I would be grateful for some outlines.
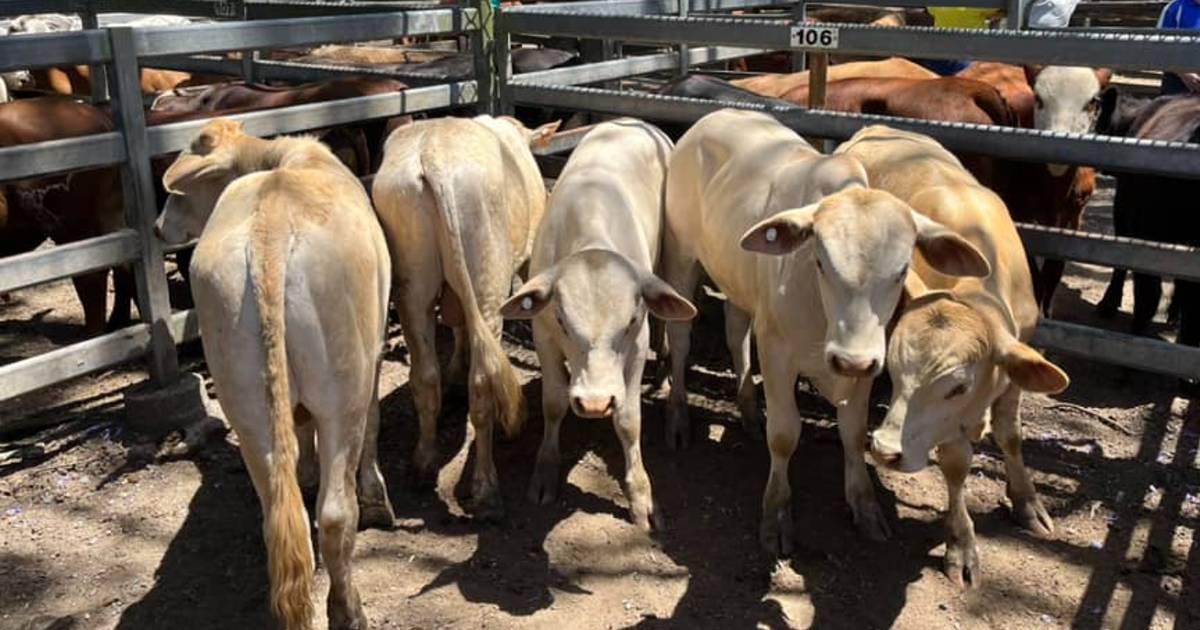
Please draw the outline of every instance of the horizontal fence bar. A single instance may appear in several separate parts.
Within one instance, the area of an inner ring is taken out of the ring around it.
[[[1157,339],[1137,336],[1094,328],[1082,325],[1054,320],[1042,320],[1038,325],[1032,341],[1033,345],[1097,361],[1140,370],[1184,378],[1200,378],[1200,348],[1184,346]]]
[[[103,166],[123,162],[127,156],[119,132],[106,133],[0,148],[0,180],[8,181],[79,169]]]
[[[571,85],[592,83],[674,69],[678,67],[678,52],[669,52],[553,69],[517,75],[512,80],[512,84],[533,85]],[[689,66],[739,58],[763,52],[759,49],[729,47],[688,48]]]
[[[1188,70],[1200,67],[1200,37],[1192,35],[1149,35],[1076,33],[1068,31],[1028,31],[899,27],[890,28],[856,24],[838,24],[837,48],[810,48],[822,52],[905,56],[942,59],[972,59],[1052,65],[1073,65]],[[750,19],[720,17],[635,16],[564,12],[507,12],[510,28],[514,32],[563,36],[612,39],[622,41],[685,43],[750,47],[769,49],[810,49],[792,44],[792,21],[786,20]]]
[[[273,20],[134,29],[134,43],[139,57],[204,53],[230,50],[265,49],[326,43],[386,39],[408,36],[448,34],[464,31],[475,19],[475,9],[446,8],[420,11]]]
[[[802,135],[844,140],[868,124],[882,124],[930,135],[952,150],[979,153],[1023,161],[1085,164],[1112,171],[1149,173],[1186,178],[1200,178],[1200,146],[1183,143],[1169,143],[1087,135],[1051,133],[1035,130],[957,123],[950,123],[789,107],[770,108],[766,106],[581,87],[524,85],[514,83],[506,86],[514,103],[601,112],[671,122],[692,122],[709,113],[727,107],[765,111]]]
[[[136,232],[130,229],[124,229],[114,233],[4,258],[0,258],[0,293],[16,290],[35,285],[75,276],[92,271],[109,268],[133,261],[140,255],[140,244]]]
[[[86,0],[3,0],[0,4],[0,16],[15,16],[50,12],[61,13],[71,13],[84,10],[87,4]]]
[[[123,329],[12,363],[0,367],[0,401],[4,401],[33,391],[141,358],[146,354],[150,341],[150,325],[139,323]],[[169,332],[177,344],[196,339],[199,335],[198,323],[193,309],[174,313],[169,320]]]
[[[476,85],[474,81],[461,82],[411,89],[400,92],[294,106],[235,115],[227,117],[243,123],[248,134],[259,136],[269,136],[303,131],[450,107],[475,104],[476,98]],[[179,151],[187,147],[198,132],[210,120],[202,119],[193,121],[150,127],[148,131],[150,154],[155,155]]]
[[[1027,251],[1034,255],[1102,265],[1167,276],[1178,279],[1200,281],[1200,248],[1196,248],[1100,234],[1081,232],[1028,224],[1018,224],[1018,230]]]
[[[558,13],[562,12],[575,13],[603,13],[609,15],[677,14],[679,10],[679,0],[595,0],[579,2],[535,4],[506,8],[505,13]],[[720,11],[736,9],[772,7],[791,7],[795,0],[690,0],[688,12]]]
[[[5,71],[56,66],[107,62],[112,58],[107,33],[102,30],[89,30],[57,33],[19,34],[0,36],[0,71]]]

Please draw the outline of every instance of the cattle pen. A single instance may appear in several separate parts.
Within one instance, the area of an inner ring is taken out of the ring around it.
[[[194,310],[171,308],[170,254],[153,231],[158,208],[153,158],[186,149],[205,120],[149,126],[138,71],[146,67],[239,76],[248,81],[296,82],[369,75],[401,79],[404,91],[235,114],[249,134],[266,137],[397,117],[531,111],[588,114],[593,122],[620,115],[687,125],[724,106],[760,110],[828,150],[867,124],[884,124],[929,135],[952,150],[1023,161],[1092,166],[1100,170],[1200,180],[1200,145],[839,112],[822,109],[830,55],[890,56],[1112,68],[1118,71],[1197,71],[1200,35],[1127,27],[1024,28],[1025,2],[1006,0],[843,0],[835,4],[880,8],[965,6],[1005,11],[1004,28],[981,30],[807,22],[804,15],[819,3],[761,0],[584,0],[503,6],[498,2],[239,0],[3,0],[0,15],[65,12],[81,16],[84,30],[0,38],[0,72],[71,64],[92,67],[91,102],[112,104],[114,131],[0,149],[0,180],[10,182],[103,167],[118,168],[125,202],[125,230],[0,259],[0,297],[105,269],[128,267],[135,277],[138,323],[82,341],[71,339],[43,352],[4,352],[0,367],[0,434],[17,431],[12,447],[0,456],[0,564],[0,584],[33,584],[1,596],[0,629],[47,630],[64,618],[80,627],[262,627],[267,620],[255,497],[231,448],[196,456],[196,471],[179,473],[178,459],[130,449],[105,470],[85,461],[100,448],[69,450],[122,423],[156,438],[210,413],[200,359],[183,349],[200,335]],[[1042,399],[1029,414],[1039,443],[1031,457],[1067,531],[1062,540],[1034,541],[1005,533],[996,513],[978,517],[989,550],[1013,566],[997,567],[998,588],[967,596],[930,581],[941,577],[927,556],[935,545],[941,486],[880,474],[896,490],[893,509],[920,541],[879,555],[856,542],[835,483],[804,483],[797,501],[825,504],[797,517],[798,531],[831,537],[804,543],[789,567],[749,560],[763,467],[738,458],[764,449],[726,426],[731,407],[718,400],[728,387],[723,360],[701,357],[706,445],[676,460],[657,450],[647,456],[678,533],[653,542],[620,522],[619,467],[603,432],[589,428],[572,431],[587,444],[569,477],[577,487],[565,504],[497,526],[475,524],[453,497],[469,453],[462,426],[441,430],[438,441],[460,450],[447,461],[434,490],[396,491],[412,506],[395,531],[365,538],[359,553],[371,559],[364,596],[375,627],[963,627],[1200,628],[1200,416],[1186,395],[1177,398],[1174,379],[1200,380],[1200,348],[1121,332],[1086,318],[1041,319],[1032,344],[1089,375],[1093,364],[1112,366],[1096,387],[1131,390],[1088,394],[1085,401]],[[1200,283],[1200,251],[1195,247],[1024,223],[1017,228],[1030,255],[1069,261],[1078,269],[1114,268]],[[654,93],[666,80],[772,51],[791,51],[797,68],[812,67],[811,108],[734,104]],[[472,57],[471,77],[442,80],[403,72],[271,59],[267,50],[402,39],[449,40]],[[74,514],[88,543],[20,521],[39,509],[17,500],[19,484],[73,484],[113,494],[105,506]],[[106,562],[92,559],[85,595],[74,593],[61,565],[115,545],[95,542],[109,533],[127,538],[156,575],[112,576],[133,586],[105,588]],[[113,400],[101,423],[87,419],[90,410],[39,394],[120,368],[140,373],[100,396]],[[814,401],[803,454],[833,482],[838,459],[828,410]],[[512,53],[517,46],[552,46],[567,40],[577,47],[583,63],[514,75]],[[117,12],[174,13],[218,20],[184,26],[101,26],[100,15]],[[407,476],[414,428],[387,428],[385,476]],[[415,426],[406,368],[384,369],[394,387],[383,408]],[[560,134],[536,154],[549,182],[586,130]],[[520,330],[505,337],[529,391],[538,391],[535,356]],[[993,455],[977,470],[977,494],[995,502],[1003,495],[1003,464]],[[537,444],[523,438],[497,456],[501,468],[527,477]],[[83,436],[76,441],[44,437],[60,411]],[[133,523],[120,513],[161,510],[168,527]],[[108,485],[128,474],[160,493],[144,495]],[[509,513],[533,511],[516,489],[504,488]],[[188,562],[203,563],[207,554],[226,562],[187,578]],[[28,556],[72,543],[82,546],[47,559]],[[1056,427],[1054,409],[1076,416],[1067,428]],[[389,363],[407,363],[399,345],[388,352]],[[695,486],[743,476],[718,490]],[[194,495],[172,486],[181,479],[197,488]],[[244,524],[216,523],[223,511]],[[9,544],[40,528],[28,542]],[[1102,438],[1082,437],[1093,426]],[[798,397],[816,400],[802,385]]]

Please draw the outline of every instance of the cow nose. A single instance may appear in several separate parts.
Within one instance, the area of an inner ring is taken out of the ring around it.
[[[880,465],[890,468],[897,468],[902,458],[902,453],[885,447],[872,436],[869,442],[869,449],[872,456]]]
[[[575,396],[572,400],[572,405],[577,416],[585,418],[602,418],[611,416],[615,405],[615,396],[599,397],[587,397]]]
[[[879,366],[878,360],[873,358],[854,357],[838,353],[831,353],[829,357],[830,368],[838,375],[850,377],[859,377],[874,376]]]

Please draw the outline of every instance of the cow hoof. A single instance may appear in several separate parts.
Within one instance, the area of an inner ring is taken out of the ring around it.
[[[385,503],[381,505],[365,505],[360,507],[359,516],[359,529],[372,529],[390,530],[394,528],[395,517],[391,506]]]
[[[945,571],[949,579],[960,589],[971,589],[979,587],[980,581],[978,549],[973,538],[963,543],[947,543],[947,549],[945,559]]]
[[[875,542],[883,542],[891,538],[892,534],[888,521],[877,501],[873,499],[860,501],[853,511],[855,524],[861,535]]]
[[[503,520],[505,513],[502,499],[499,492],[494,490],[483,494],[475,493],[473,496],[473,506],[472,513],[475,519],[482,522],[495,523]]]
[[[771,513],[766,513],[760,526],[760,544],[767,553],[776,558],[790,556],[794,547],[794,526],[790,509],[781,508]]]
[[[527,495],[531,502],[538,505],[546,505],[552,503],[557,497],[558,483],[558,464],[543,463],[539,461],[535,468],[529,487]]]
[[[418,448],[414,456],[413,465],[412,484],[415,489],[428,489],[436,486],[438,471],[436,464],[437,454],[436,449],[430,449],[426,450]]]
[[[1013,507],[1012,511],[1013,517],[1020,526],[1040,536],[1048,537],[1052,535],[1054,531],[1053,520],[1036,495],[1023,498],[1012,498]]]
[[[369,629],[369,623],[361,605],[361,601],[356,601],[352,608],[336,605],[331,599],[327,605],[327,610],[330,630],[365,630]]]
[[[686,449],[690,443],[690,420],[686,410],[668,403],[666,423],[666,442],[669,450]]]

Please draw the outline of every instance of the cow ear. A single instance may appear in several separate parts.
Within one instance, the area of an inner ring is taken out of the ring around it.
[[[997,362],[1015,384],[1023,390],[1041,393],[1055,394],[1063,391],[1069,386],[1070,380],[1066,373],[1056,365],[1046,359],[1033,348],[1009,336],[1008,343],[1002,343],[997,353]]]
[[[817,204],[812,204],[802,208],[785,210],[751,227],[740,239],[740,246],[747,251],[777,255],[784,255],[796,250],[813,234],[813,227]]]
[[[556,274],[553,267],[537,275],[528,281],[511,297],[500,307],[500,314],[506,319],[524,320],[531,319],[539,313],[548,305],[553,294],[553,285]]]
[[[1113,73],[1111,69],[1107,68],[1098,68],[1094,70],[1100,89],[1104,89],[1108,85]]]
[[[1116,123],[1115,119],[1117,107],[1120,100],[1120,92],[1118,88],[1114,86],[1105,88],[1100,96],[1100,107],[1095,126],[1096,132],[1102,134],[1111,134]]]
[[[990,264],[980,251],[970,242],[946,228],[941,224],[914,211],[912,215],[917,227],[916,246],[929,264],[937,271],[950,276],[987,277],[991,272]]]
[[[693,304],[675,291],[668,283],[653,275],[648,275],[643,279],[641,288],[642,296],[650,312],[660,319],[668,321],[676,321],[689,320],[695,317],[697,311]]]
[[[167,170],[163,177],[163,186],[169,192],[175,194],[186,191],[186,189],[199,182],[228,172],[228,167],[219,160],[211,156],[202,156],[186,153],[180,155],[176,160]]]
[[[907,272],[903,287],[903,297],[905,302],[908,303],[922,296],[930,291],[922,279],[918,276],[916,272],[910,268]]]
[[[558,120],[539,126],[530,132],[529,141],[531,149],[536,149],[544,147],[549,144],[551,139],[562,124],[562,120]]]
[[[1026,65],[1023,67],[1026,80],[1030,87],[1034,87],[1036,84],[1036,80],[1041,71],[1043,70],[1044,66],[1040,65]]]

